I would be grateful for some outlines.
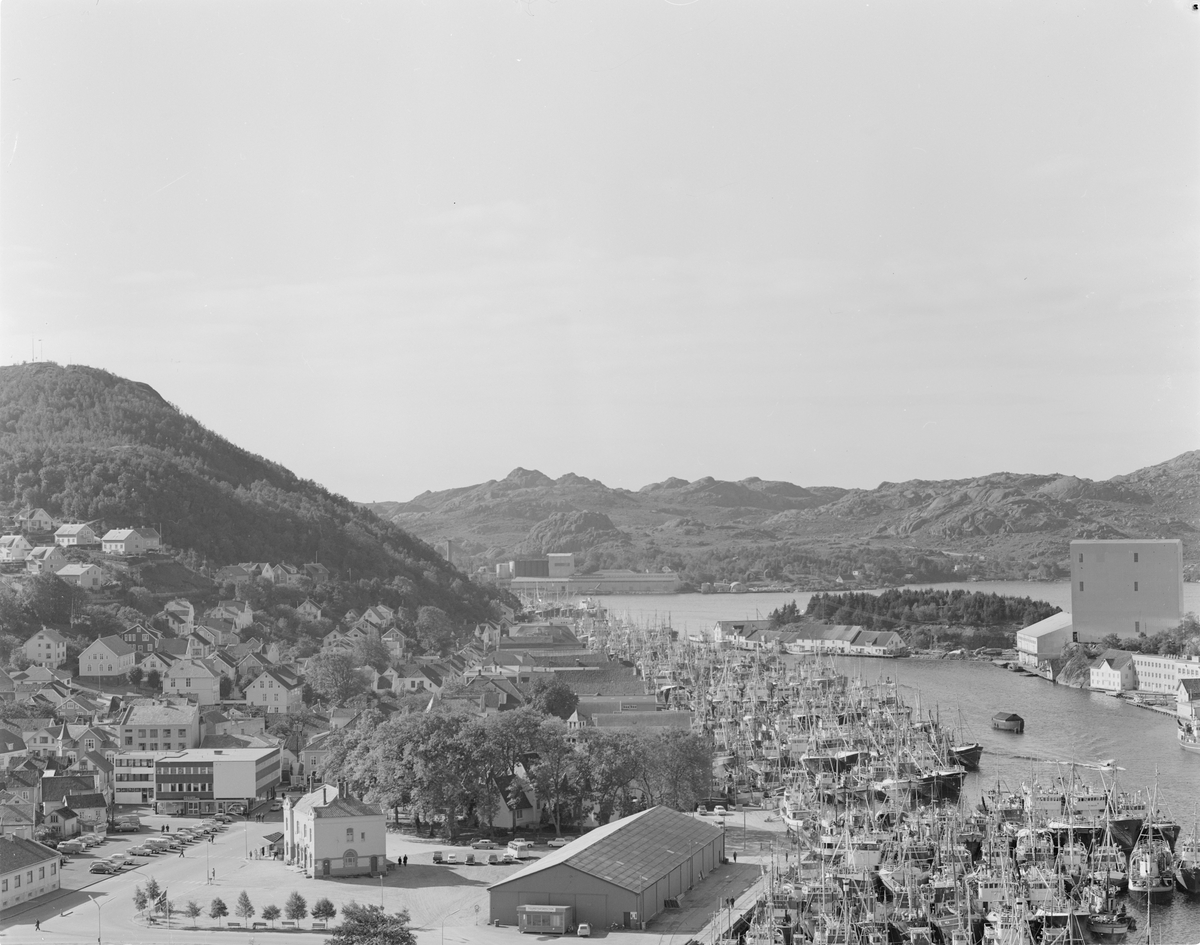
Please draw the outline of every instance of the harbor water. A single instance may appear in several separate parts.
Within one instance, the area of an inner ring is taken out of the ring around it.
[[[1005,671],[988,662],[903,659],[838,658],[841,671],[870,680],[890,677],[904,687],[907,702],[914,704],[919,690],[922,712],[938,713],[945,726],[963,725],[964,735],[985,745],[980,770],[969,775],[963,792],[967,803],[976,804],[983,792],[999,783],[1016,791],[1032,778],[1045,780],[1072,775],[1071,763],[1085,765],[1113,759],[1120,791],[1157,791],[1161,806],[1181,825],[1185,834],[1193,828],[1200,800],[1200,755],[1186,753],[1178,746],[1173,718],[1105,695],[1053,684],[1039,677]],[[648,624],[669,621],[676,630],[709,626],[718,619],[765,618],[769,612],[794,598],[803,610],[811,594],[741,595],[609,596],[600,600],[613,614]],[[1154,905],[1153,942],[1200,943],[1200,898],[1176,894],[1171,905]],[[937,586],[1027,596],[1069,608],[1071,590],[1066,582],[1053,584],[966,584]],[[998,711],[1018,712],[1027,722],[1022,736],[992,730],[989,719]],[[1145,941],[1146,905],[1130,901],[1128,908],[1138,919],[1139,929],[1129,935],[1129,942]],[[1200,612],[1200,585],[1186,584],[1185,610]],[[1075,769],[1076,776],[1100,786],[1102,773],[1082,766]]]

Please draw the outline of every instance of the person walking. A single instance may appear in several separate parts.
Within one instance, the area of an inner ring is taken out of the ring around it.
[[[35,921],[35,931],[40,931],[40,919],[39,919]]]
[[[179,853],[179,857],[182,858],[185,856],[185,852],[182,848]]]
[[[408,860],[408,856],[406,853],[403,858],[404,862],[404,865],[407,866]]]
[[[736,865],[737,859],[737,853],[735,850],[732,854],[733,860]]]

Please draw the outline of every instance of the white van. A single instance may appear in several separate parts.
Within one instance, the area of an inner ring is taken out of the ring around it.
[[[533,855],[533,843],[526,840],[515,840],[510,841],[507,846],[507,851],[518,860],[527,858]]]

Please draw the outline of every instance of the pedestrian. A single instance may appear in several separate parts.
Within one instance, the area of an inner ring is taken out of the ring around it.
[[[35,931],[40,931],[40,919],[39,919],[35,921]]]
[[[735,850],[732,854],[734,863],[736,864],[737,860],[737,853]]]
[[[407,866],[408,860],[408,856],[404,855],[403,859],[404,861],[404,865]]]
[[[186,855],[183,849],[181,849],[179,853],[179,857],[182,858]]]

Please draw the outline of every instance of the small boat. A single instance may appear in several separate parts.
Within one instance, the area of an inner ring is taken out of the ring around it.
[[[992,719],[992,725],[993,729],[1021,734],[1024,730],[1024,719],[1015,713],[999,712],[994,715]]]
[[[1175,891],[1172,857],[1169,847],[1164,840],[1144,840],[1136,844],[1130,856],[1128,887],[1129,894],[1133,897],[1144,897],[1153,902],[1161,903],[1170,901]]]
[[[1174,874],[1177,888],[1184,893],[1193,894],[1200,893],[1200,822],[1194,821],[1190,834],[1175,849],[1176,860]]]
[[[1110,941],[1120,941],[1135,924],[1127,914],[1124,905],[1117,900],[1118,891],[1115,887],[1101,883],[1095,883],[1089,889],[1089,900],[1088,929],[1094,936]]]
[[[1178,724],[1177,737],[1181,748],[1186,751],[1194,753],[1200,753],[1200,720],[1194,719],[1189,720],[1179,719]]]

